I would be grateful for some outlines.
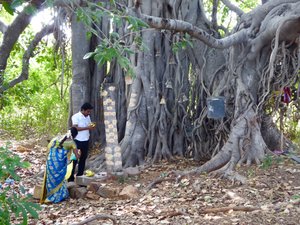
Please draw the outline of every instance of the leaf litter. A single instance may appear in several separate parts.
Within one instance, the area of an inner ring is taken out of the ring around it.
[[[146,189],[153,180],[165,177],[168,172],[176,170],[188,170],[200,165],[190,160],[182,159],[177,159],[175,163],[165,162],[147,167],[137,176],[124,178],[121,183],[118,179],[104,181],[107,188],[122,188],[132,184],[139,189],[138,197],[130,199],[119,199],[99,198],[95,200],[89,198],[79,199],[69,199],[58,204],[48,204],[42,205],[42,209],[39,213],[39,219],[30,219],[29,225],[46,225],[53,224],[58,225],[76,224],[98,214],[104,214],[116,218],[116,224],[223,224],[299,224],[300,202],[300,165],[284,157],[284,160],[276,160],[267,168],[256,166],[240,166],[236,171],[247,177],[247,183],[243,185],[233,183],[229,180],[213,177],[208,174],[186,177],[178,182],[171,180],[159,183],[147,191]],[[41,171],[45,169],[46,153],[46,148],[38,145],[37,141],[29,140],[25,142],[13,142],[13,151],[32,164],[29,169],[18,169],[18,173],[21,177],[21,181],[26,191],[32,194],[34,186],[41,180]],[[113,224],[113,220],[105,219],[97,219],[86,224]]]

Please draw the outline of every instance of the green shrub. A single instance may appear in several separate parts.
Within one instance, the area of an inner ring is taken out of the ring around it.
[[[35,50],[35,56],[31,58],[28,79],[5,91],[0,97],[0,131],[15,139],[23,139],[44,137],[46,136],[50,137],[62,131],[67,129],[68,120],[69,96],[69,91],[72,75],[70,54],[66,52],[66,57],[63,62],[59,53],[54,53],[53,47],[53,43],[49,41],[44,40],[39,43]],[[21,73],[24,48],[33,37],[33,32],[27,29],[15,45],[8,62],[3,79],[4,84],[7,84],[14,79]]]
[[[16,172],[16,169],[21,168],[27,168],[31,165],[27,162],[21,161],[20,157],[14,154],[9,149],[9,143],[4,147],[0,146],[0,167],[1,165],[0,172],[0,225],[10,225],[13,220],[19,220],[23,221],[19,224],[28,225],[28,214],[34,218],[38,218],[38,214],[37,212],[40,208],[39,204],[31,202],[30,201],[31,196],[25,193],[25,191],[23,187],[19,185],[14,181],[19,181],[20,179]]]
[[[274,163],[273,157],[270,155],[266,155],[262,162],[260,166],[260,168],[265,169],[266,169],[266,170],[270,168]]]

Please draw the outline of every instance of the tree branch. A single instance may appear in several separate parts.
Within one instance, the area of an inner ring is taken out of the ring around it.
[[[240,17],[245,13],[238,7],[234,5],[228,0],[221,0],[224,5],[228,7],[228,8],[234,12]]]
[[[248,13],[243,15],[244,16],[246,16],[245,20],[247,20],[252,21],[251,26],[251,30],[253,30],[257,27],[259,27],[261,23],[264,19],[269,13],[272,10],[277,6],[290,3],[296,3],[300,1],[298,0],[284,0],[286,1],[280,0],[273,0],[271,1],[267,1],[263,4],[252,10],[252,11]]]
[[[5,33],[7,29],[7,27],[5,23],[0,20],[0,32]]]
[[[10,26],[8,26],[6,31],[4,34],[2,43],[0,47],[0,82],[1,80],[2,72],[6,70],[7,61],[11,51],[12,51],[13,47],[21,34],[29,24],[32,16],[27,14],[25,8],[16,18]]]
[[[216,29],[217,27],[217,16],[218,8],[219,0],[213,0],[212,17],[211,15],[212,19],[212,23],[214,28]]]
[[[33,56],[33,52],[35,48],[39,43],[42,39],[42,38],[51,33],[53,33],[54,29],[54,24],[50,24],[52,25],[45,26],[40,32],[36,33],[35,37],[34,38],[31,42],[29,46],[25,52],[23,56],[22,63],[22,70],[20,75],[15,79],[10,82],[9,83],[8,85],[0,87],[0,93],[10,88],[23,81],[28,79],[29,69],[29,61],[32,56]]]
[[[71,7],[69,6],[74,7],[72,6],[78,7],[76,6],[84,7],[88,6],[88,2],[90,1],[87,0],[55,0],[54,2],[54,6],[63,7]],[[93,2],[95,3],[102,2],[108,2],[111,0],[94,0]]]
[[[6,31],[3,36],[3,40],[0,46],[0,96],[2,88],[3,90],[4,72],[5,70],[7,65],[7,61],[13,48],[19,37],[25,29],[28,26],[33,15],[28,13],[28,7],[32,7],[29,5],[22,10],[14,20],[11,25],[8,26]],[[38,10],[40,8],[40,4],[36,4],[35,6]]]
[[[178,32],[182,32],[187,33],[193,37],[203,42],[209,46],[214,48],[223,49],[227,48],[234,45],[242,43],[243,41],[247,39],[247,30],[243,29],[229,36],[222,39],[217,39],[212,36],[205,31],[195,26],[190,23],[180,20],[162,18],[151,16],[146,15],[141,13],[139,8],[137,11],[136,9],[131,9],[131,12],[127,12],[130,14],[135,14],[133,15],[141,19],[151,27],[156,28],[161,30],[165,29],[166,30],[170,30]]]

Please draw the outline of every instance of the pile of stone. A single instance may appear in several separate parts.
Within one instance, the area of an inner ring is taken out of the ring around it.
[[[134,185],[129,185],[123,188],[117,187],[111,187],[107,185],[107,180],[114,180],[119,179],[130,176],[134,176],[139,175],[140,172],[138,168],[126,168],[121,173],[112,175],[112,174],[103,173],[90,177],[86,176],[82,176],[76,177],[75,182],[71,182],[67,183],[68,191],[69,189],[70,198],[76,199],[85,198],[96,200],[100,199],[101,197],[104,198],[118,199],[135,198],[140,194],[138,190]],[[42,184],[35,185],[33,197],[36,199],[40,199],[41,194],[41,190]]]

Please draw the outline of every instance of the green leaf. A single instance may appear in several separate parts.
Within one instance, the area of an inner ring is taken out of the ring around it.
[[[54,3],[54,0],[46,0],[45,2],[48,8],[53,7]]]
[[[83,58],[84,59],[88,59],[95,56],[97,54],[94,52],[90,52],[86,54],[85,54]]]
[[[19,206],[17,203],[16,206],[15,210],[11,210],[16,214],[14,215],[18,218],[20,214],[22,211],[22,206]]]
[[[91,31],[87,31],[86,34],[87,39],[90,40],[92,36],[92,32]]]
[[[98,66],[102,66],[105,62],[105,61],[102,55],[100,54],[96,54],[94,57],[94,59],[97,63]]]
[[[14,10],[13,9],[10,5],[9,3],[5,2],[2,3],[2,4],[4,8],[9,14],[13,15],[14,14]]]
[[[116,5],[114,0],[110,0],[110,3],[114,5]]]
[[[134,51],[133,50],[128,48],[124,48],[124,52],[128,54],[134,54]]]
[[[116,32],[111,32],[110,34],[111,38],[118,39],[119,39],[119,34]]]
[[[148,24],[143,21],[139,19],[137,19],[137,25],[144,28],[148,28],[150,26]]]
[[[26,161],[24,162],[23,163],[22,167],[25,168],[29,168],[31,166],[30,162]]]
[[[37,204],[29,202],[25,202],[23,205],[28,213],[34,218],[37,219],[39,216],[37,212],[37,210],[39,210],[42,208]]]
[[[22,0],[13,0],[11,4],[10,5],[11,8],[14,9],[15,9],[23,4],[24,1]]]
[[[187,40],[188,45],[191,47],[193,47],[193,43],[189,40]]]
[[[21,211],[23,219],[22,225],[27,225],[28,223],[28,218],[26,209],[22,206],[20,206]]]
[[[30,5],[28,6],[24,9],[26,14],[28,15],[32,15],[35,14],[36,10],[37,12],[37,9],[34,5]]]

